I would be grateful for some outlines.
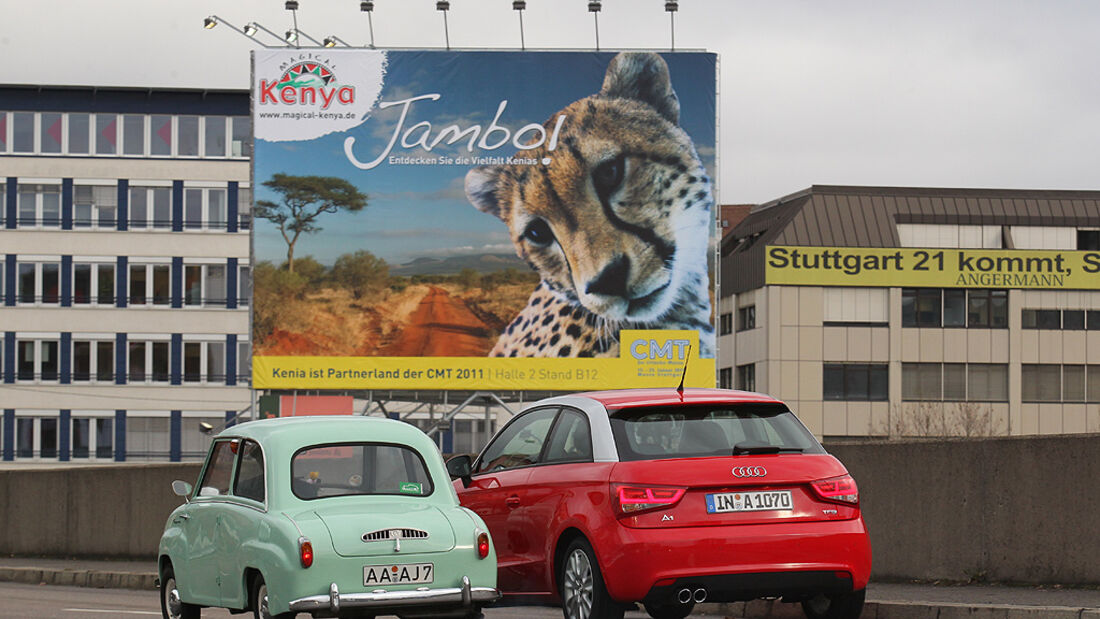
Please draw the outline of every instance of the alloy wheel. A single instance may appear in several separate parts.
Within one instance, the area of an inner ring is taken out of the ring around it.
[[[568,557],[564,573],[564,603],[571,619],[588,619],[591,615],[594,591],[594,584],[592,567],[587,554],[583,550],[578,548]]]

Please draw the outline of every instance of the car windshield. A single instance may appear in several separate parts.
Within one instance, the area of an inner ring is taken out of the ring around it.
[[[610,422],[620,460],[629,461],[676,458],[727,456],[767,453],[825,453],[823,448],[794,415],[784,405],[764,404],[739,404],[735,405],[700,405],[619,409],[612,412]]]
[[[357,495],[384,495],[429,496],[434,488],[423,459],[419,453],[407,446],[375,443],[344,443],[311,446],[298,451],[292,459],[292,490],[295,496],[307,500],[327,497]]]

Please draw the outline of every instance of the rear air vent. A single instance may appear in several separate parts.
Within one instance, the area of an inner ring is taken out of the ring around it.
[[[364,542],[385,541],[400,539],[426,539],[430,536],[427,531],[415,529],[403,528],[396,528],[392,529],[383,529],[363,534],[362,538]]]

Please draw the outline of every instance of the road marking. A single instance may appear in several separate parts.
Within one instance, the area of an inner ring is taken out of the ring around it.
[[[131,610],[107,609],[94,609],[72,608],[64,608],[63,612],[97,613],[110,614],[146,615],[159,616],[163,613],[158,612]]]

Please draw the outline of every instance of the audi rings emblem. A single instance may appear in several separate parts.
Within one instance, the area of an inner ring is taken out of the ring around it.
[[[732,472],[733,476],[738,478],[761,477],[768,475],[766,469],[762,466],[743,466],[739,467],[733,467]]]

